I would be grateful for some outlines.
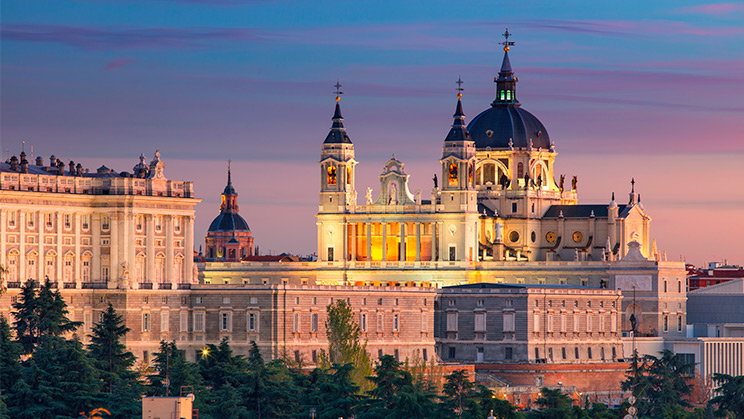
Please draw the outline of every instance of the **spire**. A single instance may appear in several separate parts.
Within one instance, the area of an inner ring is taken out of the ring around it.
[[[635,205],[636,203],[636,196],[637,196],[634,189],[635,182],[634,178],[632,178],[631,183],[631,191],[629,195],[629,201],[628,205]]]
[[[352,143],[346,133],[341,112],[340,105],[341,96],[344,92],[340,91],[341,85],[337,79],[337,83],[333,86],[336,87],[335,95],[335,100],[336,102],[334,114],[332,119],[333,123],[330,131],[323,144],[345,143],[350,144]]]
[[[499,43],[504,46],[504,55],[498,77],[494,78],[494,81],[497,85],[497,97],[492,103],[492,107],[501,106],[520,106],[516,96],[516,84],[519,80],[514,75],[511,65],[508,53],[510,46],[514,46],[514,41],[507,41],[512,34],[508,32],[508,27],[503,35],[506,41]]]
[[[456,82],[459,86],[455,89],[458,91],[457,96],[458,97],[455,113],[453,116],[454,120],[450,131],[444,141],[461,141],[472,140],[465,124],[465,115],[463,111],[461,101],[463,88],[460,86],[464,83],[458,75],[458,81]]]
[[[233,196],[237,196],[237,193],[232,184],[231,177],[231,160],[228,159],[227,184],[222,193],[223,197],[223,205],[227,204],[229,205],[231,200],[229,197]]]

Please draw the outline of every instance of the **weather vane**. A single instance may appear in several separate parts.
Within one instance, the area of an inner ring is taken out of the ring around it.
[[[336,94],[336,101],[340,101],[340,95],[341,95],[345,92],[340,91],[340,89],[342,86],[337,78],[337,83],[333,86],[337,89],[336,90],[334,93]]]
[[[230,159],[227,160],[228,164],[228,170],[232,169],[231,168],[231,164],[232,160]]]
[[[512,34],[508,32],[508,26],[505,31],[506,32],[501,35],[505,37],[505,41],[498,44],[503,45],[504,45],[504,50],[505,52],[509,50],[510,49],[509,47],[514,45],[514,41],[508,41],[508,39]]]
[[[456,83],[457,85],[458,83],[458,88],[456,88],[456,91],[458,91],[457,97],[460,98],[462,97],[462,91],[465,90],[461,87],[464,82],[462,81],[460,76],[458,74],[458,79]]]

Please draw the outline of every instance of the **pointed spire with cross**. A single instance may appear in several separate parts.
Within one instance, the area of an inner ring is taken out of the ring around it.
[[[512,35],[508,30],[508,26],[505,31],[502,35],[505,39],[505,41],[498,44],[503,45],[504,45],[504,48],[503,48],[505,52],[509,51],[510,47],[510,46],[514,46],[514,42],[512,41],[508,41],[509,37]]]
[[[337,79],[337,83],[333,86],[337,89],[334,92],[336,96],[335,100],[338,102],[339,101],[341,96],[344,92],[339,89],[343,86],[339,83],[341,82]]]
[[[458,75],[458,79],[456,83],[458,86],[456,89],[457,93],[457,97],[460,98],[462,97],[462,91],[465,89],[461,87],[464,82],[461,80],[461,76]]]

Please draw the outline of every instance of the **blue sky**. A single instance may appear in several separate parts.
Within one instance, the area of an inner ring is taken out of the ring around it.
[[[54,154],[95,168],[102,164],[127,172],[143,151],[148,155],[161,148],[169,177],[194,180],[203,203],[197,207],[197,244],[216,212],[227,158],[232,159],[241,208],[263,251],[314,252],[318,151],[330,125],[335,79],[344,85],[343,113],[360,162],[357,189],[374,186],[383,163],[393,152],[407,164],[413,189],[427,187],[453,114],[457,76],[466,81],[463,102],[468,120],[487,107],[494,94],[493,78],[501,61],[500,36],[507,25],[516,43],[509,56],[519,78],[518,100],[544,123],[558,146],[558,172],[579,175],[581,202],[606,202],[611,192],[626,193],[630,177],[636,177],[647,210],[654,218],[652,233],[669,256],[697,263],[716,258],[744,262],[744,195],[742,159],[744,155],[744,3],[696,1],[614,2],[415,2],[183,0],[20,1],[4,0],[1,7],[0,96],[2,153],[18,154],[22,139],[44,157]]]

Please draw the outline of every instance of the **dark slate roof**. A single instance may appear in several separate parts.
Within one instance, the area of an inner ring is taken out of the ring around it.
[[[495,216],[496,212],[489,206],[487,201],[485,202],[478,202],[478,213],[482,215],[484,212],[486,216],[491,217]]]
[[[460,99],[458,98],[456,110],[453,116],[454,120],[452,127],[444,141],[458,141],[471,140],[470,135],[465,125],[465,116],[462,109],[462,104]]]
[[[239,214],[230,212],[222,212],[216,217],[210,225],[208,231],[250,231],[250,230],[245,220]]]
[[[548,133],[544,125],[532,114],[517,105],[496,105],[482,112],[471,121],[467,128],[479,151],[488,147],[492,149],[507,149],[511,138],[514,148],[527,148],[531,138],[534,148],[550,149],[551,143]]]
[[[324,142],[324,144],[330,144],[345,143],[350,144],[352,143],[350,139],[345,130],[343,123],[343,118],[341,114],[339,101],[338,103],[337,101],[333,118],[333,124],[331,129]]]
[[[589,218],[593,210],[595,218],[607,218],[608,214],[608,205],[551,205],[543,216],[543,218],[558,218],[562,210],[564,218]],[[618,205],[619,214],[625,209],[626,205]]]

